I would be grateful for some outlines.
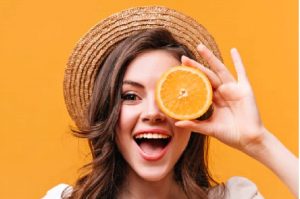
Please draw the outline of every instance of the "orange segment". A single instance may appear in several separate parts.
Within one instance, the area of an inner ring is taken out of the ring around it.
[[[182,120],[189,120],[198,118],[204,114],[209,108],[212,103],[212,88],[210,83],[208,79],[204,73],[197,69],[191,67],[183,66],[176,66],[165,72],[162,76],[157,83],[156,88],[156,101],[160,109],[167,115],[175,119]]]

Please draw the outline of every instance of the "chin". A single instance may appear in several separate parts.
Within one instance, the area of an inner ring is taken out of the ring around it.
[[[136,171],[135,171],[139,177],[146,181],[153,182],[157,182],[162,180],[168,176],[171,172],[166,169],[159,168],[155,168],[149,167],[151,168],[145,168],[141,167]]]

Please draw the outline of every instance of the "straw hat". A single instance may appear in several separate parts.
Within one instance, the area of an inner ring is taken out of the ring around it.
[[[97,24],[80,39],[73,51],[66,66],[63,86],[66,105],[69,113],[76,125],[80,128],[85,126],[85,116],[91,95],[97,72],[101,64],[118,43],[133,34],[145,29],[164,28],[171,32],[175,39],[182,44],[189,48],[199,62],[205,64],[197,52],[196,46],[201,43],[205,44],[221,61],[222,59],[219,50],[214,40],[204,27],[191,18],[175,10],[159,6],[149,6],[147,7],[139,7],[133,8],[116,13],[101,21]]]

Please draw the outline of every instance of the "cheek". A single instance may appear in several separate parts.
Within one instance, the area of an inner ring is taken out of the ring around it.
[[[122,105],[120,112],[120,114],[117,128],[116,143],[120,151],[123,155],[124,156],[125,151],[129,150],[128,149],[128,142],[129,144],[132,140],[132,133],[135,127],[139,117],[139,111],[135,108],[133,108],[133,106]]]
[[[177,141],[176,146],[178,146],[177,149],[179,154],[183,153],[183,152],[187,146],[188,143],[191,135],[191,131],[189,130],[184,129],[180,128],[176,128],[175,131],[176,131],[177,139],[176,139]]]
[[[129,144],[134,141],[132,138],[132,133],[138,121],[139,117],[139,111],[136,107],[130,106],[122,105],[120,112],[118,124],[116,134],[117,132],[116,139],[116,143],[118,148],[124,159],[129,163],[133,155],[132,153],[134,144]]]
[[[130,106],[122,105],[120,112],[119,120],[118,124],[118,128],[119,132],[123,132],[122,134],[124,134],[124,132],[128,132],[132,132],[133,129],[138,120],[139,114],[138,110],[135,109]]]

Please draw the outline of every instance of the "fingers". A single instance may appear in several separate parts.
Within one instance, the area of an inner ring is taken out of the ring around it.
[[[236,48],[232,48],[231,51],[231,56],[235,67],[236,73],[237,71],[238,82],[248,82],[248,78],[244,67],[240,56]]]
[[[235,81],[234,77],[232,75],[223,63],[210,51],[207,47],[202,44],[197,45],[197,49],[201,56],[207,61],[209,65],[216,74],[220,79],[223,83],[231,82]]]
[[[184,57],[183,55],[181,60],[183,65],[194,67],[199,69],[206,74],[210,81],[214,89],[218,89],[221,85],[228,83],[236,83],[236,81],[232,74],[230,72],[222,62],[206,47],[202,44],[198,44],[197,48],[201,56],[207,61],[210,66],[211,69],[208,68],[204,66],[196,61],[185,56]],[[234,65],[236,72],[237,72],[238,82],[243,84],[244,85],[249,85],[249,83],[247,75],[240,56],[237,50],[238,49],[233,48],[232,50],[231,48],[231,55]]]
[[[208,68],[197,62],[185,56],[182,56],[181,61],[183,65],[192,67],[200,69],[203,73],[205,73],[208,78],[209,79],[211,83],[213,88],[218,88],[222,83],[218,76],[212,71]]]
[[[193,121],[188,120],[185,120],[181,121],[177,121],[175,124],[175,126],[182,128],[186,128],[192,130],[190,131],[196,132],[209,136],[214,136],[214,134],[211,128],[211,124],[207,121],[206,120],[202,121],[193,120]]]

